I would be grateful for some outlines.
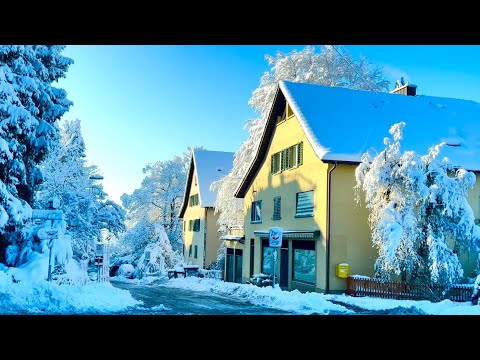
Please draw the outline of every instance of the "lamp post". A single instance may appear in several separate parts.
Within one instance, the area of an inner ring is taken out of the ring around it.
[[[58,238],[58,230],[56,229],[52,229],[50,230],[46,230],[45,232],[49,240],[48,244],[49,252],[48,273],[47,277],[47,281],[51,282],[52,280],[52,267],[53,263],[52,258],[52,254],[53,240]]]
[[[109,257],[107,245],[104,241],[103,237],[104,237],[102,232],[101,247],[100,245],[101,254],[97,252],[98,245],[96,243],[95,258],[95,264],[97,267],[97,281],[103,280],[105,277],[106,270],[109,270]],[[94,174],[89,176],[89,180],[99,181],[103,180],[105,176]],[[99,190],[98,187],[90,186],[92,196],[93,194],[93,188]]]
[[[94,180],[102,180],[105,178],[102,175],[94,174],[95,175],[91,175],[90,174],[89,179]]]

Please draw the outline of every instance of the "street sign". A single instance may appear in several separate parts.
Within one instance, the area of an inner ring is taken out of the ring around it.
[[[279,227],[271,227],[269,231],[269,247],[281,247],[282,243],[282,240],[283,228]]]

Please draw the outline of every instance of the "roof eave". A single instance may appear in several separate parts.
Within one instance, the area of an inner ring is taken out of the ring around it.
[[[179,218],[183,218],[185,212],[188,204],[188,195],[190,191],[191,187],[191,183],[193,176],[194,166],[193,155],[193,151],[190,163],[189,172],[185,187],[183,200],[181,209],[178,216]]]
[[[336,164],[352,165],[356,165],[360,164],[360,161],[345,160],[331,159],[321,159],[321,161],[325,163]]]
[[[275,126],[276,120],[275,115],[279,106],[279,102],[281,101],[285,102],[285,98],[278,84],[277,87],[273,102],[267,119],[267,122],[264,128],[260,143],[258,147],[257,152],[246,174],[241,181],[234,194],[235,198],[244,198],[247,191],[260,167],[270,143]]]

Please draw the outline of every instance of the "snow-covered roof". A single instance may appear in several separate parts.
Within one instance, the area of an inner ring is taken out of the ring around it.
[[[210,186],[212,183],[227,175],[231,170],[233,165],[234,153],[232,152],[214,151],[194,149],[193,155],[197,177],[197,179],[199,190],[199,203],[201,207],[213,207],[216,199],[216,191],[211,191]]]
[[[213,207],[216,200],[216,191],[211,191],[210,186],[212,183],[227,175],[231,171],[233,164],[234,154],[233,152],[213,151],[202,149],[194,149],[184,194],[183,204],[179,216],[182,219],[188,203],[188,197],[193,179],[195,173],[197,177],[197,183],[199,190],[199,205],[202,207]]]
[[[385,147],[383,139],[390,136],[388,131],[393,124],[402,121],[406,123],[401,144],[404,150],[413,150],[420,154],[426,154],[431,146],[444,142],[454,146],[447,146],[442,149],[441,155],[449,157],[455,164],[470,170],[480,170],[480,135],[478,128],[480,121],[480,103],[468,100],[427,96],[412,96],[316,85],[301,83],[281,82],[279,86],[297,117],[317,155],[324,160],[350,161],[359,162],[362,154],[371,149],[382,151]]]
[[[306,136],[319,158],[325,161],[360,162],[361,156],[368,150],[382,151],[385,147],[383,139],[390,136],[389,130],[392,125],[402,121],[406,123],[401,144],[403,150],[413,150],[421,155],[426,154],[431,146],[444,142],[450,145],[442,148],[440,157],[447,157],[456,165],[475,171],[480,171],[480,133],[478,129],[480,122],[480,104],[475,101],[427,96],[413,96],[351,89],[310,84],[281,81],[274,100],[257,155],[245,177],[235,193],[236,197],[243,197],[249,185],[261,165],[275,128],[276,116],[282,114],[286,100],[292,108],[305,132]]]

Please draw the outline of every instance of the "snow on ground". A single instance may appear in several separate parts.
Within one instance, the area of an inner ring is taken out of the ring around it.
[[[121,282],[132,283],[144,285],[151,284],[159,281],[163,278],[166,278],[166,276],[162,277],[154,276],[146,276],[140,279],[137,278],[131,279],[121,275],[119,275],[114,277],[110,277],[110,279]]]
[[[344,294],[338,295],[282,290],[278,287],[260,287],[250,284],[231,283],[214,279],[193,277],[170,279],[154,277],[147,277],[143,279],[128,279],[118,276],[113,279],[144,285],[172,287],[227,295],[242,298],[260,306],[284,310],[298,315],[318,314],[322,315],[335,314],[355,314],[360,309],[376,312],[386,311],[383,314],[389,314],[388,310],[397,309],[390,314],[464,315],[480,315],[480,305],[474,306],[469,302],[454,302],[447,300],[436,303],[428,301],[396,300],[367,297],[352,297]],[[0,315],[53,314],[69,315],[78,314],[103,314],[126,313],[137,310],[145,310],[143,302],[135,300],[128,291],[116,288],[107,282],[103,283],[90,282],[85,285],[61,285],[43,280],[13,282],[10,275],[0,271]],[[162,305],[147,310],[167,311],[171,310]],[[402,308],[406,311],[397,311]]]
[[[403,300],[385,299],[369,297],[353,297],[343,294],[341,295],[323,295],[328,299],[342,302],[368,310],[385,310],[400,307],[408,308],[413,307],[421,310],[428,315],[480,315],[480,305],[473,306],[470,302],[457,302],[449,300],[445,300],[436,303],[424,300]]]
[[[260,287],[250,284],[242,284],[226,282],[220,280],[194,277],[170,279],[164,286],[184,288],[200,291],[211,291],[216,293],[240,297],[248,300],[257,305],[288,311],[300,314],[328,314],[332,312],[337,313],[352,313],[354,312],[343,306],[332,303],[319,294],[315,293],[302,293],[297,290],[291,291],[283,291],[278,287]]]
[[[141,301],[134,300],[129,291],[124,290],[113,287],[110,283],[88,283],[85,285],[60,285],[43,280],[13,282],[10,276],[0,271],[0,314],[4,315],[55,314],[67,315],[82,314],[107,314],[124,310],[129,307],[143,304]]]
[[[288,311],[298,314],[351,314],[355,312],[345,307],[329,301],[333,301],[368,310],[386,310],[398,308],[414,308],[428,315],[480,315],[480,305],[473,306],[470,302],[455,302],[447,300],[436,303],[424,300],[420,301],[384,299],[371,297],[354,297],[343,294],[339,295],[315,293],[301,293],[297,290],[291,291],[284,291],[277,287],[260,287],[250,284],[241,284],[225,282],[219,280],[191,277],[171,279],[163,286],[175,287],[200,291],[207,291],[241,297],[249,300],[255,304]]]

